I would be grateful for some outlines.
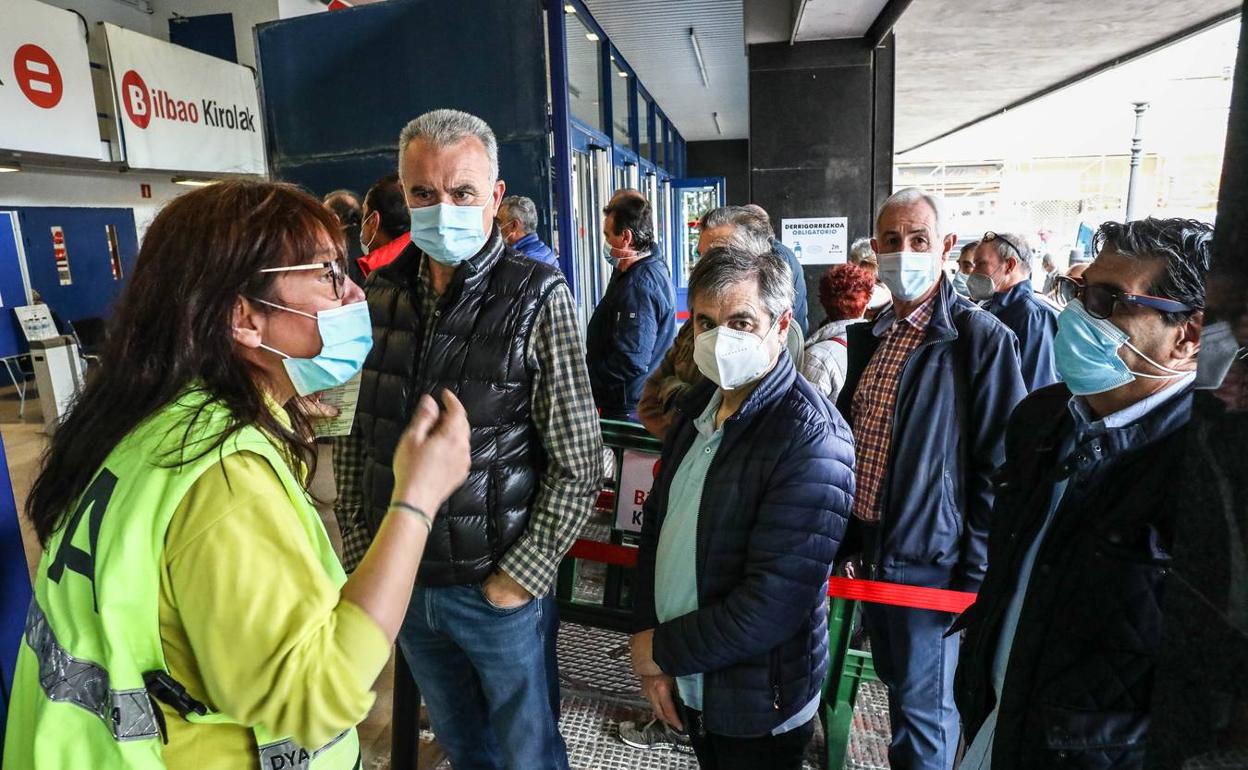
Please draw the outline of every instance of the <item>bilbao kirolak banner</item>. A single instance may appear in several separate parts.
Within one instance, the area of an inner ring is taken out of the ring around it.
[[[84,29],[78,15],[34,0],[4,0],[0,15],[0,149],[91,158],[101,158],[100,135]]]
[[[263,135],[256,85],[252,72],[248,68],[109,24],[104,24],[112,79],[127,166],[134,168],[200,172],[265,174]]]

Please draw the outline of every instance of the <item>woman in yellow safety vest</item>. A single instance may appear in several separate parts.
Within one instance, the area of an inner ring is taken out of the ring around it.
[[[153,221],[118,307],[100,370],[55,434],[26,509],[44,548],[21,646],[4,741],[4,770],[128,770],[237,768],[343,770],[360,766],[360,751],[354,728],[373,704],[372,688],[403,620],[433,515],[465,477],[469,466],[469,431],[463,408],[451,393],[442,393],[443,412],[427,394],[395,452],[393,504],[364,560],[349,580],[342,571],[306,489],[316,457],[311,419],[300,398],[345,383],[359,371],[373,341],[363,291],[344,276],[344,245],[334,217],[310,196],[289,185],[231,180],[189,193],[169,203]]]

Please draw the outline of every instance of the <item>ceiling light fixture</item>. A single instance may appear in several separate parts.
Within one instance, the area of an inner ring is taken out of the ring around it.
[[[592,42],[598,42],[600,39],[598,35],[594,32],[586,32],[586,39]]]
[[[204,187],[214,184],[220,180],[198,177],[176,176],[170,180],[176,184],[195,187]]]
[[[722,135],[723,133],[722,128],[719,121],[718,112],[713,112],[712,117],[716,128],[717,134]]]
[[[575,6],[571,3],[565,3],[564,7],[565,13],[570,14],[575,14],[576,10]]]
[[[694,27],[689,27],[689,36],[693,49],[696,61],[704,86],[709,88],[709,81],[696,33]]]
[[[617,75],[622,78],[626,78],[629,76],[627,72],[622,70],[618,70],[620,71],[617,71]]]
[[[18,172],[22,170],[21,165],[15,162],[0,162],[0,173]]]

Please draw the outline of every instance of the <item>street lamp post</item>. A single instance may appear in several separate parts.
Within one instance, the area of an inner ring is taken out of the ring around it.
[[[1143,115],[1149,106],[1149,102],[1133,102],[1136,118],[1131,147],[1129,179],[1125,216],[1125,221],[1131,221],[1134,217],[1138,180],[1142,154],[1142,137]]]

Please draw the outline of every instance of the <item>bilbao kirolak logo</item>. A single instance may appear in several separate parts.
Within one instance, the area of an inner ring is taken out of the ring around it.
[[[147,128],[153,119],[192,124],[221,129],[256,132],[255,114],[249,107],[233,104],[224,104],[215,99],[178,98],[165,90],[157,88],[149,88],[143,78],[134,70],[128,70],[122,78],[122,94],[125,110],[132,123],[139,128]]]
[[[15,78],[21,91],[32,104],[43,109],[52,109],[60,103],[63,95],[63,80],[56,62],[46,50],[35,44],[25,44],[18,48],[14,55],[13,66]]]
[[[151,117],[149,92],[145,83],[136,71],[130,70],[123,75],[122,84],[123,101],[126,112],[132,123],[141,128],[145,128],[149,125]]]

